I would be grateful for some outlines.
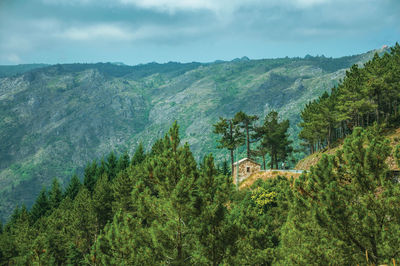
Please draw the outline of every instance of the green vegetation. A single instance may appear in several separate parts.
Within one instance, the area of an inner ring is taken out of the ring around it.
[[[138,148],[135,156],[142,160],[132,160],[125,154],[118,158],[112,153],[102,162],[89,164],[85,171],[86,184],[82,184],[75,175],[63,193],[56,179],[49,191],[42,190],[31,210],[27,210],[24,206],[15,208],[10,220],[0,228],[0,264],[9,265],[34,264],[57,265],[154,265],[163,264],[186,265],[233,265],[352,264],[385,264],[400,260],[400,216],[398,210],[400,203],[400,185],[389,172],[385,160],[392,152],[387,140],[380,133],[377,126],[367,131],[357,127],[346,140],[342,149],[333,156],[324,156],[317,166],[296,180],[279,177],[265,181],[259,180],[249,189],[239,191],[234,189],[230,176],[219,171],[212,155],[206,156],[198,166],[187,144],[181,145],[176,122],[164,137],[155,142],[151,152],[145,154]],[[399,162],[400,146],[393,152]]]
[[[261,156],[263,161],[264,169],[266,169],[266,155],[268,154],[270,158],[270,169],[278,169],[279,162],[285,162],[287,158],[293,150],[291,146],[292,141],[288,140],[289,119],[278,123],[278,114],[276,111],[272,111],[266,115],[264,122],[261,126],[256,126],[254,125],[258,118],[256,115],[248,115],[242,111],[240,111],[231,119],[220,118],[219,122],[213,125],[215,134],[221,135],[221,138],[217,141],[221,144],[217,148],[225,148],[230,151],[231,159],[231,169],[233,169],[233,162],[234,164],[233,154],[234,150],[245,144],[246,148],[247,158],[253,158],[256,156]],[[250,143],[260,143],[255,150],[251,150]]]
[[[360,55],[335,59],[320,57],[270,59],[260,60],[240,60],[202,64],[198,63],[181,64],[177,63],[158,64],[154,63],[135,66],[129,66],[106,63],[92,64],[68,64],[38,67],[29,71],[7,72],[0,82],[0,220],[6,222],[17,204],[25,204],[28,208],[32,206],[42,187],[50,187],[53,179],[58,178],[61,187],[65,188],[73,173],[83,176],[86,164],[94,160],[99,163],[113,150],[118,158],[126,152],[131,157],[141,142],[145,152],[150,151],[152,144],[156,142],[175,120],[180,121],[182,141],[189,143],[197,163],[206,155],[212,152],[218,165],[228,159],[225,151],[217,148],[217,136],[210,125],[217,123],[219,117],[233,117],[239,110],[263,118],[272,110],[276,110],[283,120],[291,120],[288,131],[296,159],[302,158],[307,152],[301,150],[300,143],[296,137],[299,131],[300,113],[306,103],[316,98],[337,84],[351,65],[364,63],[373,57],[374,51]],[[242,158],[246,156],[246,151],[241,147],[238,154]],[[257,150],[256,143],[250,143],[250,150]]]
[[[386,53],[381,57],[376,53],[372,60],[365,64],[364,68],[360,68],[356,65],[353,65],[350,70],[346,72],[346,76],[341,84],[332,89],[331,94],[325,93],[317,99],[308,103],[305,108],[301,113],[302,122],[299,124],[302,128],[299,136],[305,141],[304,145],[308,146],[311,153],[317,151],[326,147],[330,148],[332,143],[351,133],[354,127],[367,127],[375,123],[388,127],[398,127],[400,123],[399,103],[400,99],[400,45],[396,44],[392,49],[390,53]]]

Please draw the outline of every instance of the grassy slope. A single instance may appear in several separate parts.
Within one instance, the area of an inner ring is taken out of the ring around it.
[[[295,169],[300,170],[309,170],[311,167],[316,165],[323,154],[332,155],[334,155],[338,149],[341,149],[342,145],[341,143],[339,146],[332,149],[317,152],[306,157],[298,162],[295,168]],[[396,145],[400,144],[400,128],[397,128],[399,129],[387,131],[385,135],[390,141],[393,150]],[[386,161],[390,168],[390,169],[395,170],[400,170],[397,166],[393,157],[391,155]]]
[[[257,181],[255,180],[261,179],[265,180],[278,177],[279,176],[285,177],[289,179],[293,177],[293,178],[297,178],[302,174],[298,173],[289,172],[281,171],[276,171],[272,170],[270,171],[261,171],[253,174],[246,179],[241,182],[243,183],[240,183],[240,189],[245,189],[250,188],[253,183]]]

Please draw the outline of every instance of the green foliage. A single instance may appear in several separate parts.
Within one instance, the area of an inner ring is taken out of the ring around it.
[[[322,264],[328,262],[334,264],[358,264],[365,263],[366,253],[369,262],[376,264],[387,263],[393,259],[399,260],[398,246],[400,245],[399,240],[400,216],[396,206],[400,205],[400,188],[398,182],[394,183],[388,174],[388,167],[385,162],[391,151],[388,140],[383,138],[377,126],[369,131],[364,131],[360,128],[355,128],[351,136],[346,139],[342,150],[338,151],[335,156],[324,156],[316,167],[312,169],[310,173],[301,176],[295,183],[294,195],[290,203],[291,214],[284,238],[283,250],[294,247],[302,261],[298,261],[291,257],[292,263],[313,263]],[[302,244],[304,240],[310,244],[306,250]],[[295,229],[292,225],[303,224]],[[309,235],[310,230],[314,231],[313,235]],[[301,245],[302,252],[296,245]],[[312,243],[319,243],[313,247]]]
[[[76,174],[74,174],[71,178],[71,179],[65,191],[64,196],[67,197],[68,197],[73,200],[79,192],[82,186],[82,184]]]
[[[106,172],[109,180],[113,180],[116,176],[117,166],[117,158],[114,153],[115,152],[111,152],[108,156],[107,158],[106,167]]]
[[[399,89],[400,79],[398,75],[400,71],[400,45],[396,43],[389,53],[386,53],[381,56],[375,53],[374,57],[361,68],[356,64],[352,66],[339,86],[332,89],[332,93],[330,95],[326,93],[316,100],[309,102],[301,113],[301,117],[303,121],[299,124],[302,128],[299,137],[305,141],[304,145],[309,146],[311,153],[326,147],[330,148],[331,143],[351,133],[354,127],[367,127],[371,125],[375,122],[386,127],[392,127],[400,125],[399,112],[400,93]]]
[[[95,187],[92,197],[93,204],[94,210],[96,214],[96,219],[98,224],[98,228],[103,228],[108,221],[112,219],[112,209],[113,195],[112,191],[111,184],[107,175],[103,174],[98,180]]]
[[[112,64],[65,64],[49,66],[27,72],[32,66],[6,66],[0,72],[8,76],[2,83],[0,90],[8,95],[0,108],[0,133],[2,137],[0,159],[1,165],[10,166],[2,170],[2,184],[0,190],[0,216],[3,221],[8,218],[16,204],[24,202],[27,206],[31,206],[42,185],[51,184],[52,177],[58,177],[62,185],[75,173],[82,173],[88,160],[106,158],[112,149],[117,157],[124,151],[132,151],[136,143],[142,142],[147,150],[149,143],[154,143],[172,122],[171,117],[180,121],[182,128],[182,138],[197,144],[192,147],[196,160],[211,152],[219,163],[225,156],[225,151],[217,149],[214,144],[216,139],[209,124],[218,122],[218,117],[233,117],[237,111],[242,110],[248,114],[263,116],[272,108],[291,121],[290,133],[297,136],[300,110],[306,102],[314,99],[337,84],[344,74],[343,70],[354,64],[365,62],[374,55],[370,52],[362,55],[334,59],[321,57],[230,61],[201,64],[197,63],[181,64],[177,63],[157,64],[153,63],[137,66],[127,66]],[[395,79],[400,75],[392,73],[384,78]],[[377,78],[374,82],[377,88],[382,82]],[[25,108],[27,98],[30,102],[30,110]],[[294,148],[298,149],[299,141],[295,139]],[[31,128],[31,122],[42,126]],[[53,119],[48,119],[48,114],[54,114]],[[297,160],[303,154],[295,154]],[[12,110],[21,110],[22,115]],[[86,188],[92,191],[95,185]],[[8,75],[22,73],[17,76]]]
[[[63,193],[61,189],[60,185],[57,179],[55,178],[54,177],[53,181],[49,194],[49,201],[50,209],[54,209],[58,207],[60,203],[63,198]]]
[[[118,160],[117,165],[116,173],[118,173],[124,170],[129,167],[129,164],[130,160],[129,156],[127,152],[124,152],[122,156],[120,156]]]
[[[264,189],[265,188],[259,187],[252,191],[252,195],[251,198],[259,208],[259,213],[262,214],[265,208],[270,204],[274,203],[276,199],[276,192],[269,192]]]
[[[268,153],[271,159],[270,164],[271,169],[275,168],[278,169],[278,165],[280,161],[285,161],[288,156],[292,151],[292,147],[290,146],[292,142],[288,138],[289,120],[285,120],[281,122],[278,122],[278,113],[275,111],[271,111],[265,118],[262,126],[258,128],[258,133],[261,138],[260,148],[261,154]]]
[[[40,193],[31,209],[30,214],[32,223],[34,223],[40,218],[43,216],[45,216],[50,210],[51,206],[48,198],[46,189],[44,188],[43,188]]]
[[[200,174],[197,183],[196,208],[199,212],[194,223],[195,225],[194,229],[196,233],[198,241],[191,260],[195,264],[218,265],[222,263],[226,256],[228,249],[232,247],[231,236],[233,227],[227,223],[228,209],[227,204],[233,191],[233,186],[229,179],[222,175],[218,175],[217,170],[214,165],[214,160],[212,154],[204,158],[203,166],[200,170]]]
[[[233,123],[238,125],[243,131],[244,132],[242,134],[246,136],[246,138],[247,158],[251,158],[251,156],[250,143],[254,141],[252,140],[251,139],[252,134],[255,130],[254,126],[254,122],[258,120],[258,116],[254,115],[248,115],[242,111],[238,111],[240,112],[236,113],[233,119]]]
[[[215,134],[221,135],[221,137],[218,141],[220,145],[217,147],[221,149],[225,148],[230,151],[231,161],[231,170],[233,174],[233,162],[234,164],[233,152],[236,148],[242,144],[244,136],[242,132],[240,132],[238,124],[233,121],[233,119],[227,119],[220,117],[219,122],[213,125]]]
[[[135,166],[141,163],[145,160],[146,156],[144,152],[144,149],[142,144],[141,142],[135,151],[135,152],[133,156],[131,161],[131,165]]]
[[[93,163],[87,165],[84,171],[84,178],[83,183],[86,188],[87,189],[91,192],[93,191],[96,183],[97,177],[97,171],[98,173],[97,167],[98,169],[96,161],[91,162]]]
[[[88,166],[84,174],[89,178],[92,172],[95,180],[92,192],[79,182],[77,175],[72,177],[63,198],[57,179],[53,181],[49,194],[43,189],[29,213],[24,206],[15,208],[11,218],[0,232],[0,263],[6,265],[156,265],[163,264],[186,265],[282,265],[307,264],[328,265],[366,264],[366,257],[369,263],[377,264],[390,263],[391,259],[399,260],[400,233],[400,186],[390,173],[385,161],[392,151],[377,125],[367,132],[356,127],[336,156],[325,156],[316,167],[296,180],[280,177],[256,181],[250,189],[235,190],[230,178],[217,169],[212,155],[205,156],[201,164],[197,164],[188,145],[180,143],[179,126],[175,122],[167,134],[154,144],[151,152],[139,163],[126,167],[129,163],[129,157],[109,159],[99,166],[95,163]],[[115,176],[111,181],[108,175],[110,169],[115,169]],[[117,162],[115,168],[109,166],[111,161]],[[398,148],[393,152],[399,161]],[[274,126],[281,124],[275,120]]]

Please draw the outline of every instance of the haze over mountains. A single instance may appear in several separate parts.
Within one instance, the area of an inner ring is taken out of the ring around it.
[[[316,57],[251,60],[244,58],[227,62],[219,61],[212,63],[173,63],[161,64],[153,63],[135,66],[108,63],[84,64],[0,66],[0,164],[0,219],[5,220],[17,203],[31,205],[42,187],[50,184],[54,176],[66,183],[74,172],[81,173],[85,165],[94,158],[100,160],[113,150],[119,153],[127,151],[131,154],[141,141],[147,150],[156,139],[163,135],[175,119],[179,122],[182,142],[188,142],[197,159],[211,152],[220,160],[227,158],[227,152],[216,148],[216,137],[212,132],[212,125],[221,117],[231,117],[240,110],[263,118],[272,108],[291,121],[291,132],[296,148],[301,147],[297,139],[299,115],[305,104],[336,85],[351,65],[363,63],[371,59],[375,52],[383,53],[383,49],[362,54],[334,59],[322,57]]]

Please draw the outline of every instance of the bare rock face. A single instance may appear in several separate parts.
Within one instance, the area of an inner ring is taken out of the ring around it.
[[[344,75],[344,70],[353,64],[367,61],[371,54],[335,59],[326,58],[251,60],[245,59],[228,62],[218,62],[207,64],[194,63],[186,64],[173,63],[132,66],[109,64],[72,64],[48,66],[33,66],[10,69],[4,66],[0,68],[0,219],[5,220],[17,203],[31,206],[42,186],[47,186],[55,176],[65,185],[74,172],[81,174],[86,164],[94,159],[99,160],[112,151],[119,152],[128,151],[131,155],[140,141],[148,150],[156,139],[162,137],[175,120],[179,122],[182,141],[189,143],[197,159],[211,152],[219,159],[226,158],[226,152],[216,149],[216,137],[212,132],[212,125],[221,117],[231,117],[240,110],[263,117],[269,109],[275,109],[291,120],[293,137],[298,131],[299,114],[305,103],[317,97],[336,84]]]

